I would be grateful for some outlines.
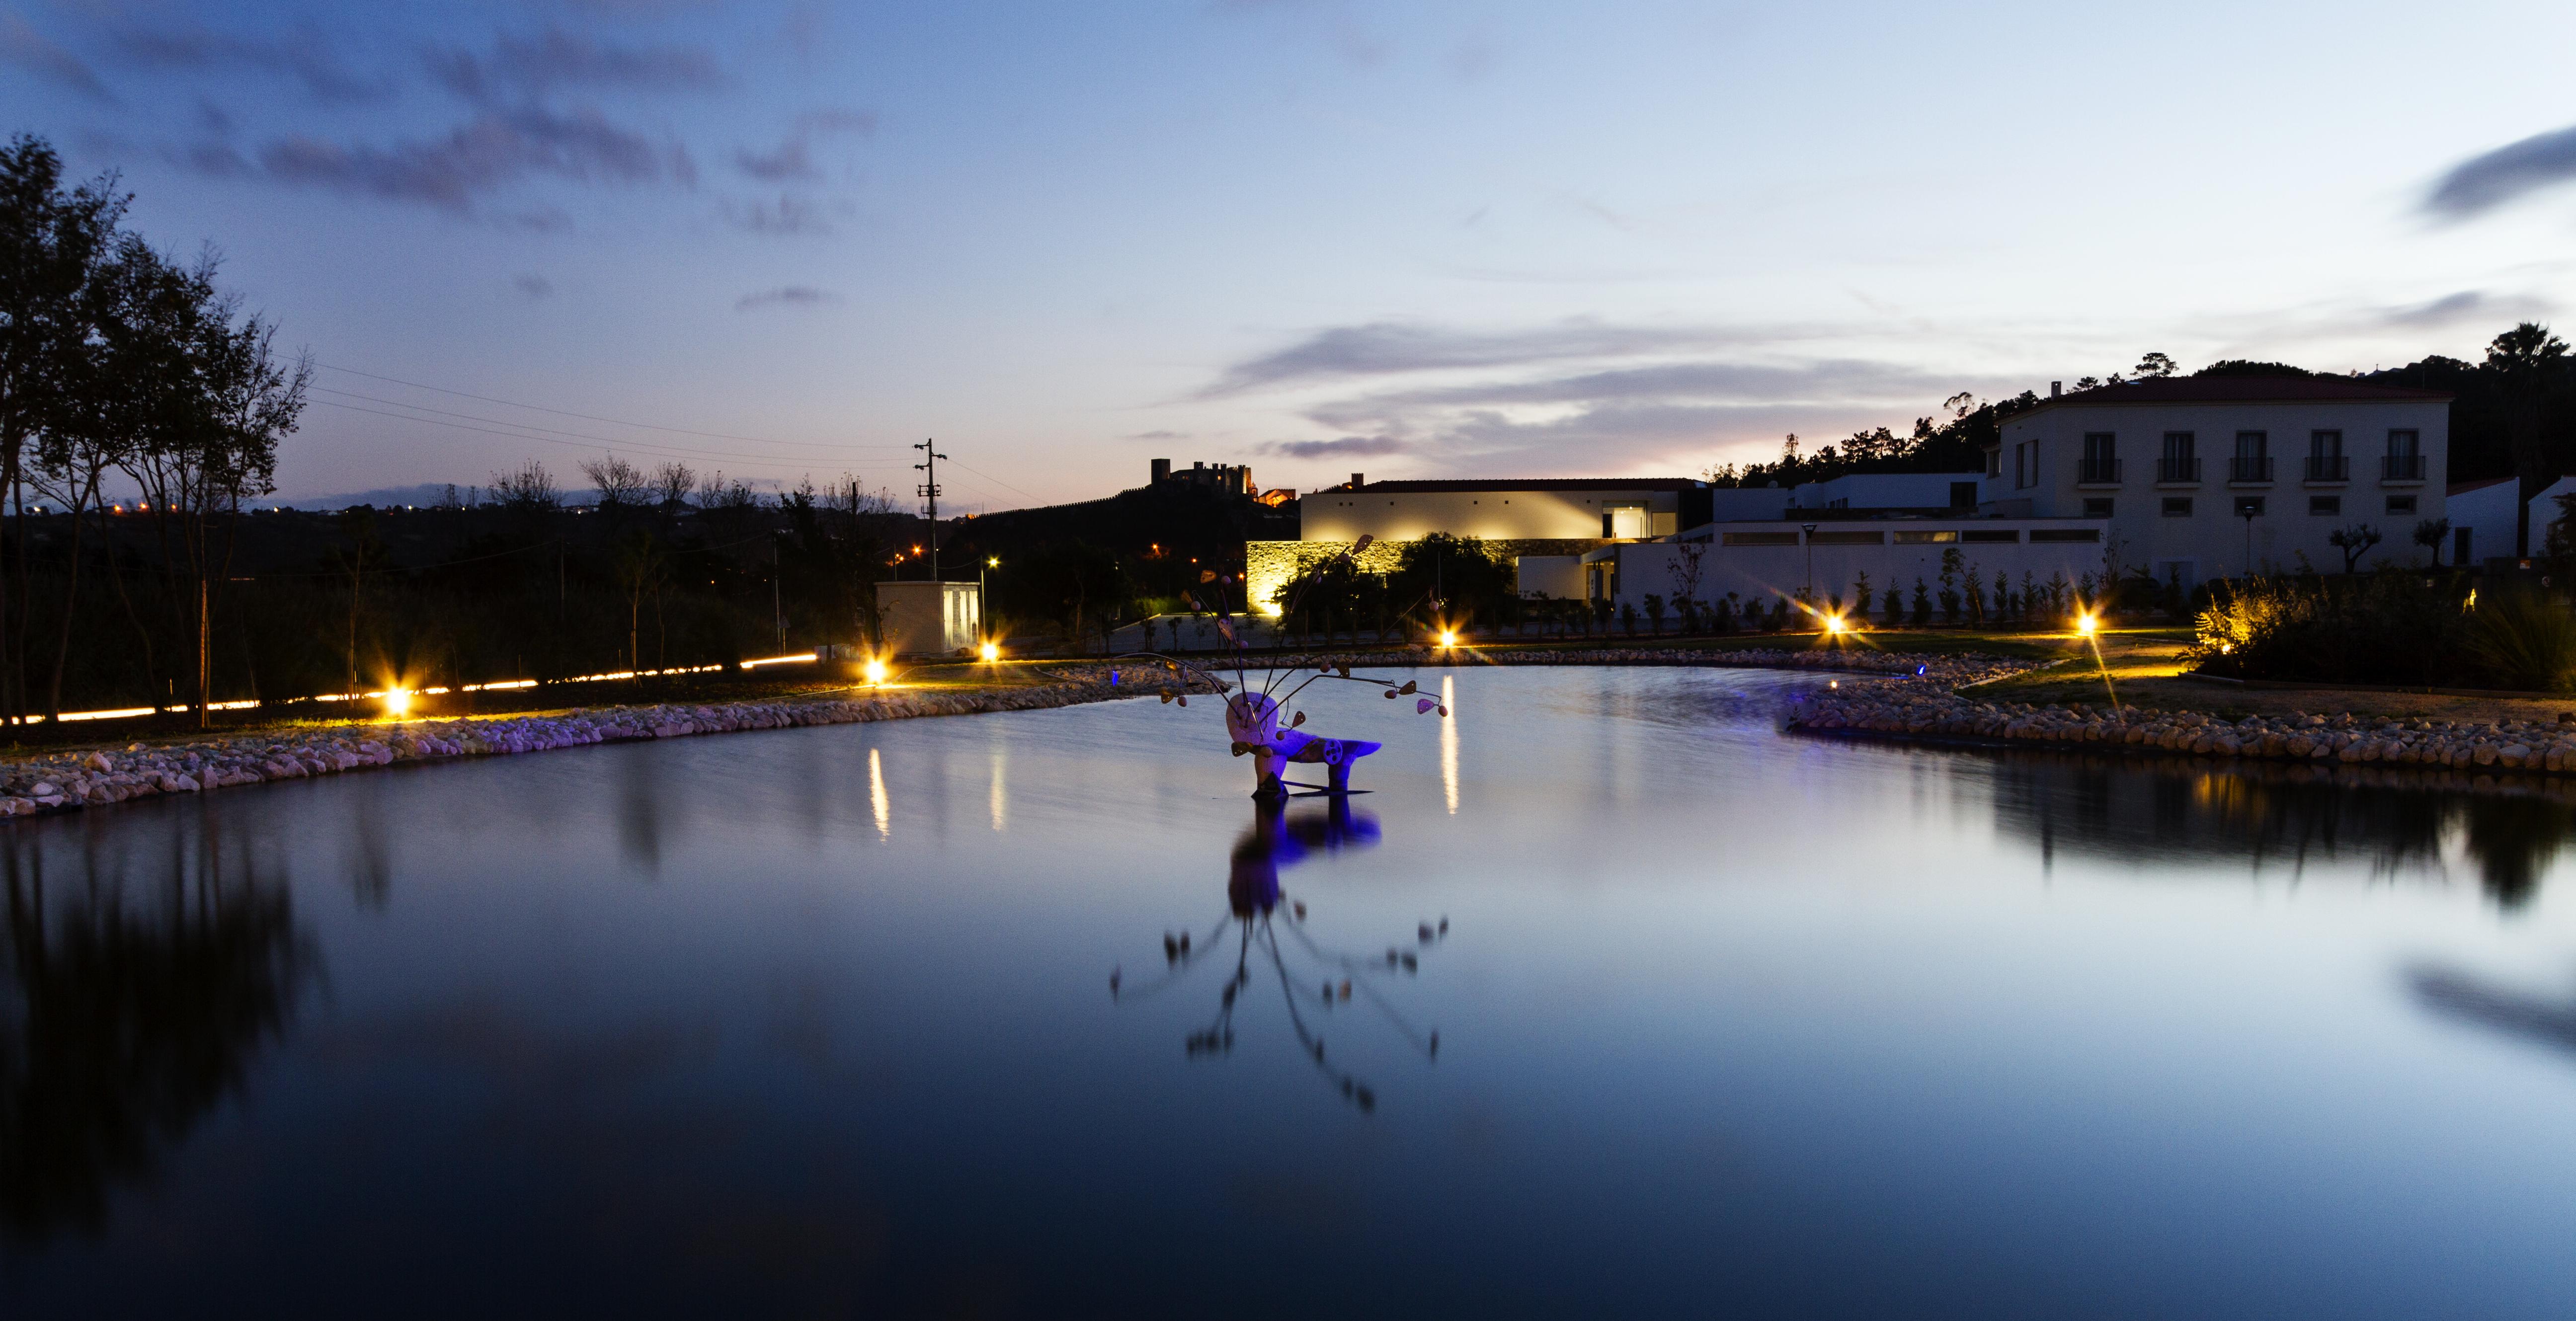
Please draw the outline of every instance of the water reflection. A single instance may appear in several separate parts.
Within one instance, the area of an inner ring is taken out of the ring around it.
[[[2159,861],[2200,867],[2216,861],[2299,866],[2311,861],[2363,860],[2385,875],[2409,866],[2432,867],[2454,851],[2474,864],[2486,892],[2503,908],[2525,905],[2576,826],[2576,789],[2550,782],[2469,787],[2439,774],[2245,764],[2220,770],[2201,765],[2065,753],[2014,753],[1992,763],[1997,820],[2004,833],[2036,840],[2046,852],[2065,849],[2096,856]]]
[[[2467,974],[2449,969],[2426,967],[2413,970],[2407,978],[2419,1003],[2435,1015],[2483,1027],[2567,1053],[2576,1053],[2576,998],[2553,999],[2490,984]]]
[[[215,816],[174,812],[164,839],[129,817],[114,824],[120,836],[92,835],[79,850],[45,847],[34,831],[12,834],[0,850],[7,979],[0,1007],[0,1219],[13,1239],[37,1244],[66,1231],[102,1232],[111,1188],[152,1183],[165,1159],[220,1100],[241,1087],[254,1056],[282,1034],[318,962],[296,929],[284,869],[245,835],[225,836]]]
[[[1235,1044],[1235,1012],[1252,979],[1256,957],[1266,961],[1277,980],[1293,1031],[1320,1074],[1364,1114],[1374,1112],[1375,1089],[1328,1059],[1324,1037],[1308,1011],[1321,1018],[1352,1005],[1355,995],[1428,1060],[1437,1058],[1438,1030],[1424,1031],[1409,1022],[1386,996],[1379,983],[1417,974],[1422,954],[1447,938],[1448,918],[1417,923],[1410,945],[1389,944],[1381,957],[1329,950],[1307,934],[1307,903],[1287,898],[1287,920],[1274,921],[1284,899],[1279,872],[1315,855],[1370,848],[1380,841],[1381,829],[1372,815],[1352,809],[1346,796],[1333,795],[1324,807],[1291,810],[1271,800],[1256,800],[1254,821],[1229,851],[1226,912],[1203,938],[1187,930],[1163,935],[1164,977],[1139,989],[1123,989],[1123,972],[1112,971],[1111,995],[1132,1003],[1181,985],[1202,962],[1223,963],[1228,942],[1234,956],[1212,1020],[1188,1034],[1184,1049],[1193,1058],[1229,1055]],[[1290,950],[1303,957],[1292,974]],[[1289,949],[1283,951],[1279,931],[1287,931]]]

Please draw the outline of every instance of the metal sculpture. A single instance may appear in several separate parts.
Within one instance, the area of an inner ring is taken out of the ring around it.
[[[1302,665],[1284,670],[1274,664],[1263,669],[1257,686],[1252,678],[1247,645],[1226,614],[1219,611],[1214,619],[1231,652],[1234,683],[1188,660],[1155,652],[1131,653],[1136,658],[1158,661],[1175,674],[1197,675],[1228,696],[1224,716],[1234,756],[1254,756],[1255,798],[1275,802],[1289,797],[1292,786],[1312,794],[1346,795],[1355,791],[1348,786],[1352,764],[1384,746],[1374,741],[1322,737],[1301,731],[1307,714],[1286,709],[1299,692],[1320,678],[1377,685],[1389,700],[1418,694],[1417,682],[1353,674],[1348,663],[1326,662],[1284,692],[1277,691],[1286,678],[1305,673]],[[1288,781],[1284,774],[1289,764],[1322,764],[1327,770],[1327,783],[1319,785]],[[1320,576],[1320,571],[1364,552],[1375,539],[1366,536],[1316,567],[1307,578],[1308,587]],[[1417,697],[1413,713],[1450,715],[1447,707],[1430,697]],[[1187,706],[1187,691],[1161,693],[1162,701]],[[1292,615],[1303,601],[1304,589],[1284,609]],[[1205,582],[1221,582],[1212,571],[1202,576]],[[1194,610],[1200,608],[1194,596],[1183,594]]]

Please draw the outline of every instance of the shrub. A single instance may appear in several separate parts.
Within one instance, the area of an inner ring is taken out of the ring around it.
[[[2452,686],[2487,678],[2484,667],[2465,655],[2464,593],[2446,581],[2400,572],[2333,579],[2274,577],[2210,585],[2208,605],[2199,613],[2191,658],[2202,672],[2249,678],[2338,683]]]
[[[2576,614],[2564,599],[2539,590],[2508,589],[2476,602],[2468,617],[2463,644],[2464,653],[2499,687],[2538,691],[2562,691],[2569,687],[2570,671],[2576,671]]]

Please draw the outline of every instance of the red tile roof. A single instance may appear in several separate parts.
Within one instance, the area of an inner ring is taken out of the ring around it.
[[[2448,393],[2376,385],[2338,377],[2285,377],[2222,376],[2153,378],[2094,388],[2042,400],[2041,408],[2072,406],[2123,406],[2169,404],[2282,402],[2445,402],[2454,397]]]

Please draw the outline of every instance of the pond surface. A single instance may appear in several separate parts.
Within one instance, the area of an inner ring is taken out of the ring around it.
[[[2576,1314],[2576,935],[2563,803],[2057,755],[1924,750],[1782,737],[1776,713],[1817,678],[1745,671],[1521,669],[1423,673],[1456,712],[1445,724],[1357,686],[1318,685],[1310,731],[1383,739],[1345,816],[1310,798],[1265,818],[1208,699],[674,740],[275,785],[5,826],[8,965],[0,999],[0,1314],[33,1315],[1461,1315],[2429,1318]]]

